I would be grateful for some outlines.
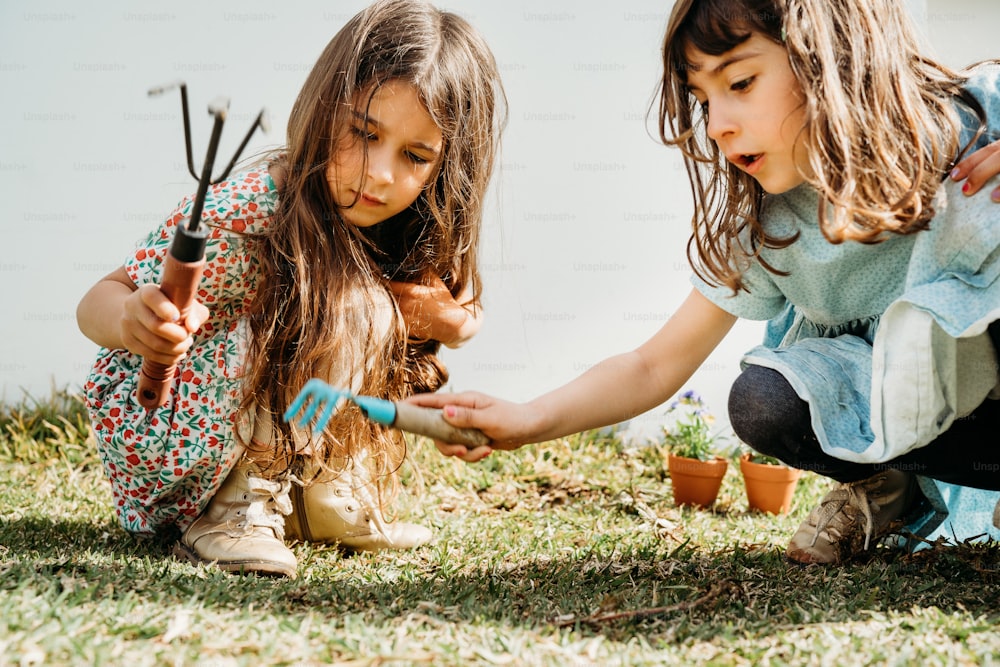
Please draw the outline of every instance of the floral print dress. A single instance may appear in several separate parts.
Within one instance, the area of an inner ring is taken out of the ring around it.
[[[166,404],[149,412],[138,403],[136,394],[142,358],[123,349],[101,349],[83,389],[105,471],[111,483],[116,513],[126,531],[149,534],[162,526],[175,523],[183,529],[200,514],[237,461],[240,452],[235,435],[235,415],[239,404],[246,337],[246,316],[256,292],[258,265],[251,250],[251,234],[267,229],[277,205],[277,190],[264,164],[209,188],[201,223],[209,228],[206,263],[197,297],[209,310],[209,318],[194,335],[194,343],[174,376]],[[161,226],[139,243],[124,265],[135,285],[161,282],[164,261],[178,225],[185,224],[194,200],[187,196]]]

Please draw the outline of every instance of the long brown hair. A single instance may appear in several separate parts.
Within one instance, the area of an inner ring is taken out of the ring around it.
[[[689,46],[711,55],[721,55],[758,33],[784,46],[805,99],[806,121],[800,140],[808,147],[812,174],[807,180],[821,194],[817,218],[825,237],[834,244],[845,241],[878,242],[888,233],[909,234],[926,228],[934,214],[931,200],[958,153],[960,123],[953,104],[966,78],[922,55],[904,5],[896,0],[678,0],[671,15],[663,44],[663,76],[660,89],[659,128],[662,142],[682,148],[695,202],[693,229],[687,252],[698,275],[710,283],[743,289],[740,266],[763,249],[789,246],[796,238],[773,238],[766,233],[759,218],[765,194],[756,180],[724,159],[705,131],[707,118],[686,86],[689,65],[685,53]]]
[[[280,417],[302,386],[312,377],[360,383],[361,393],[396,400],[412,392],[436,390],[447,377],[435,357],[437,342],[409,343],[397,308],[391,314],[390,336],[382,336],[388,303],[395,304],[387,284],[390,279],[418,282],[430,276],[440,276],[454,295],[469,288],[477,301],[481,291],[477,259],[480,223],[504,121],[505,99],[495,61],[485,41],[464,19],[417,0],[378,1],[351,19],[330,41],[310,73],[293,106],[287,128],[287,145],[275,162],[283,176],[277,213],[267,233],[253,241],[261,272],[258,294],[253,305],[241,412],[265,411],[273,423],[278,461],[292,455],[295,437]],[[330,192],[325,173],[339,139],[352,123],[352,109],[363,113],[378,87],[392,80],[412,84],[444,137],[439,168],[415,203],[407,210],[365,231],[344,222]],[[350,407],[340,411],[320,439],[313,438],[313,456],[319,464],[366,451],[375,473],[394,472],[405,456],[405,443],[398,433],[372,424]]]

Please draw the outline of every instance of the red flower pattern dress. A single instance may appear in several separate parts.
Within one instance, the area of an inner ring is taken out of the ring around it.
[[[153,533],[158,527],[174,523],[183,529],[200,514],[233,467],[239,454],[234,420],[240,397],[242,368],[246,346],[246,316],[256,292],[258,264],[250,249],[253,242],[247,235],[267,229],[277,205],[277,190],[264,165],[209,188],[201,221],[210,228],[206,251],[206,264],[197,297],[209,310],[209,318],[194,335],[194,343],[175,374],[166,404],[149,412],[135,400],[142,358],[123,349],[101,349],[84,387],[90,418],[96,434],[102,463],[111,483],[116,512],[124,529],[136,533]],[[160,227],[152,232],[125,261],[125,268],[136,285],[161,282],[163,264],[176,229],[189,214],[194,197],[186,197]]]

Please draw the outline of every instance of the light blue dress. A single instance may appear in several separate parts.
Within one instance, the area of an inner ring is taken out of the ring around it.
[[[891,238],[881,244],[828,243],[817,225],[818,193],[808,184],[766,199],[762,216],[770,236],[800,235],[787,249],[763,249],[761,258],[788,276],[775,275],[754,262],[743,275],[749,291],[736,294],[693,277],[694,286],[718,306],[742,318],[768,321],[764,343],[748,352],[742,362],[778,370],[810,406],[812,425],[824,452],[842,460],[869,463],[886,462],[930,442],[988,397],[1000,397],[996,354],[986,332],[987,324],[1000,318],[1000,207],[983,194],[966,198],[949,178],[935,200],[935,216],[927,232]],[[986,535],[1000,539],[991,519],[1000,494],[918,478],[932,510],[907,528],[924,539],[963,540]],[[984,108],[988,127],[974,149],[1000,138],[1000,65],[978,66],[966,86]],[[971,140],[980,122],[963,107],[963,145]]]

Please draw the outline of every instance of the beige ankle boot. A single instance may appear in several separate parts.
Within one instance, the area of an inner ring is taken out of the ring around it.
[[[411,523],[386,521],[377,498],[377,492],[362,461],[356,461],[339,471],[333,471],[316,476],[307,462],[303,473],[304,487],[294,486],[291,491],[292,511],[285,523],[287,539],[335,544],[354,551],[373,551],[385,549],[410,549],[426,543],[432,536],[430,529]]]
[[[292,510],[288,492],[292,484],[289,480],[267,480],[260,476],[258,467],[248,460],[244,459],[234,468],[202,514],[185,531],[174,549],[174,556],[195,563],[213,563],[224,571],[267,574],[295,577],[298,561],[284,542],[284,516]]]

